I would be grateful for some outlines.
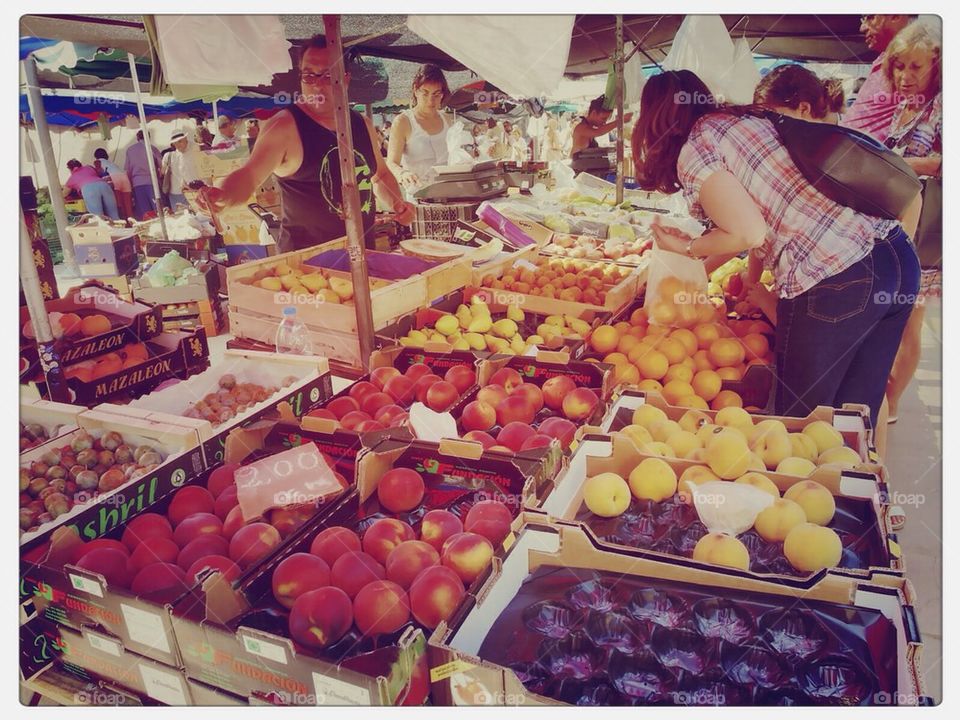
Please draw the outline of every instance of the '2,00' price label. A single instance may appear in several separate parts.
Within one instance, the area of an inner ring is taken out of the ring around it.
[[[343,488],[323,456],[312,442],[276,454],[237,469],[235,475],[239,505],[245,521],[260,516],[268,509],[312,502],[339,493]]]

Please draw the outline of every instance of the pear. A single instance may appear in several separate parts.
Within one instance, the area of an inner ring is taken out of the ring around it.
[[[354,289],[351,281],[337,277],[331,277],[329,280],[330,288],[342,300],[347,300],[352,299],[354,293]]]
[[[537,335],[546,339],[559,335],[559,331],[557,327],[553,325],[549,325],[545,323],[541,323],[537,328],[536,333]]]
[[[465,330],[469,329],[470,325],[473,320],[473,315],[470,309],[466,306],[461,304],[457,309],[456,316],[462,329]]]
[[[524,321],[525,317],[524,313],[518,306],[514,305],[509,305],[507,309],[507,318],[515,322],[519,323]]]
[[[515,336],[518,331],[517,323],[515,321],[508,319],[501,319],[494,323],[493,322],[492,330],[493,334],[504,339],[509,339]]]
[[[537,335],[530,335],[526,341],[528,345],[536,346],[544,344],[545,340],[541,337]]]
[[[341,298],[332,290],[328,288],[323,288],[315,296],[322,302],[330,304],[341,304]]]
[[[576,334],[583,336],[590,332],[590,324],[582,320],[568,316],[566,319],[568,327]]]
[[[300,283],[311,292],[316,293],[321,290],[329,287],[327,280],[321,273],[311,273],[300,276]]]
[[[475,316],[467,329],[471,333],[477,333],[484,334],[490,332],[493,326],[492,321],[488,314],[487,316],[479,315],[481,316]]]
[[[472,348],[466,340],[462,338],[458,338],[453,344],[453,350],[468,351]]]
[[[505,340],[489,334],[485,336],[488,351],[498,353],[504,353],[509,347],[509,343]]]
[[[554,326],[562,329],[566,325],[562,316],[548,316],[545,321],[546,324]]]
[[[290,291],[296,285],[300,284],[297,277],[291,273],[289,273],[279,277],[282,286],[284,290]]]
[[[520,335],[518,334],[513,336],[510,342],[510,346],[517,354],[521,354],[525,351],[527,346]]]
[[[279,277],[286,275],[292,274],[292,269],[286,262],[282,262],[273,267],[274,273]]]
[[[423,347],[427,341],[427,337],[421,330],[412,330],[408,332],[407,337],[413,347]]]
[[[469,345],[470,349],[478,351],[482,351],[486,349],[486,340],[482,334],[475,332],[467,332],[463,337]]]
[[[446,315],[437,320],[435,327],[438,332],[445,336],[450,336],[459,330],[459,321],[454,315]]]

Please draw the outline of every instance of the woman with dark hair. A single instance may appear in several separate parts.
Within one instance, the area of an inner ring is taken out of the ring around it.
[[[754,104],[763,106],[779,113],[803,120],[838,124],[845,101],[844,93],[841,81],[834,79],[821,79],[814,73],[798,64],[787,64],[776,67],[766,74],[754,91]]]
[[[120,216],[124,218],[133,217],[132,187],[128,175],[118,166],[109,160],[109,156],[105,148],[99,148],[94,151],[95,162],[94,167],[100,176],[108,180],[112,186],[115,195]]]
[[[412,88],[413,102],[411,108],[399,114],[393,123],[388,144],[387,162],[404,188],[409,192],[422,185],[432,167],[446,165],[448,156],[447,133],[452,120],[441,112],[445,99],[449,96],[449,87],[441,69],[434,64],[425,64],[420,67],[413,81]]]
[[[848,402],[867,404],[876,423],[887,380],[912,305],[902,300],[916,294],[919,284],[919,264],[908,235],[899,222],[868,216],[832,201],[814,188],[796,167],[770,120],[717,103],[704,83],[690,71],[670,71],[650,78],[642,91],[640,117],[634,128],[632,145],[638,185],[646,189],[670,193],[682,191],[693,216],[708,223],[709,230],[697,238],[658,225],[653,228],[659,248],[697,258],[753,250],[774,276],[774,288],[778,296],[776,338],[777,371],[776,408],[779,415],[804,416],[817,405],[838,406]]]
[[[109,184],[99,176],[95,168],[89,165],[84,165],[76,159],[71,159],[66,164],[71,174],[63,186],[63,195],[66,199],[73,190],[81,194],[88,213],[116,220],[119,216],[116,199],[113,190]]]

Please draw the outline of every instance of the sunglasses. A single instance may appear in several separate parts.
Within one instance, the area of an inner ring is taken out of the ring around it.
[[[313,85],[330,83],[332,79],[331,71],[326,71],[322,73],[315,73],[307,71],[300,71],[300,79],[306,84]]]

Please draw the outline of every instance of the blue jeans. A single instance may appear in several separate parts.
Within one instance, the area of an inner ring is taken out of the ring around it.
[[[184,195],[170,192],[168,196],[169,205],[170,209],[175,211],[177,209],[178,205],[182,205],[184,207],[190,207]]]
[[[920,267],[914,245],[899,226],[885,238],[877,239],[871,253],[845,270],[821,282],[796,298],[779,300],[777,308],[776,348],[777,367],[776,412],[782,416],[805,416],[817,405],[839,407],[845,403],[860,403],[869,405],[874,426],[884,396],[887,382],[906,324],[919,293]]]
[[[87,212],[100,216],[106,216],[114,220],[119,219],[117,203],[112,187],[108,183],[102,181],[98,182],[89,182],[82,186],[81,193]]]
[[[153,195],[153,189],[151,185],[135,185],[133,188],[133,195],[135,216],[138,220],[142,219],[147,212],[152,211],[156,211],[155,201]]]

